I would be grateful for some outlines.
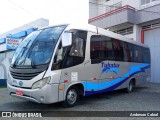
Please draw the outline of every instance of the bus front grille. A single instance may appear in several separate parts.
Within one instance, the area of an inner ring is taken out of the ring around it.
[[[27,73],[20,73],[19,71],[19,73],[11,71],[10,72],[13,78],[23,80],[29,80],[33,78],[39,74],[42,72]]]

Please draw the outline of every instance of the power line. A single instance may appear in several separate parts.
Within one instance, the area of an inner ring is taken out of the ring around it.
[[[32,13],[23,7],[10,0],[7,1],[19,8],[33,16],[37,16],[37,18],[42,18],[37,15]],[[43,20],[48,21],[46,19]]]
[[[22,10],[32,15],[34,14],[32,13],[26,9],[24,8],[12,1],[8,0],[8,2],[9,2]]]
[[[23,7],[22,7],[14,2],[10,0],[7,1],[9,2],[15,6],[26,12],[32,16],[34,16],[36,15],[32,13]],[[35,27],[27,24],[26,24],[26,26],[33,27]]]

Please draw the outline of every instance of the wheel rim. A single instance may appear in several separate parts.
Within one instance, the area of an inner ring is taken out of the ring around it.
[[[67,95],[67,100],[69,104],[74,104],[76,102],[77,98],[77,92],[73,89],[69,90],[69,91]]]
[[[129,91],[132,91],[133,87],[132,81],[131,83],[130,81],[129,87]]]

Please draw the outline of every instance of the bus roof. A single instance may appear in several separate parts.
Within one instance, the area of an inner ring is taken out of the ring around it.
[[[88,24],[61,24],[59,25],[54,25],[54,26],[67,25],[66,31],[79,30],[89,31],[100,35],[104,35],[110,37],[120,40],[124,41],[138,45],[145,47],[149,48],[148,47],[148,46],[144,44],[137,42],[125,37],[126,36],[121,35],[105,29],[98,27]],[[53,26],[49,26],[52,27],[53,27]],[[49,27],[44,27],[47,28]]]
[[[137,42],[125,37],[126,36],[121,35],[105,29],[98,27],[88,24],[77,25],[76,23],[76,25],[70,24],[67,28],[67,30],[76,29],[88,31],[93,32],[98,34],[103,35],[117,39],[131,43],[139,45],[145,47],[149,47],[147,45]]]

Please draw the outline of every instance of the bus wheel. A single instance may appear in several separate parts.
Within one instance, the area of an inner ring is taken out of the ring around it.
[[[133,81],[132,79],[129,83],[127,88],[126,89],[127,94],[128,93],[133,92],[135,86],[134,85]]]
[[[76,87],[73,87],[69,88],[66,94],[66,97],[64,103],[63,101],[63,106],[66,107],[73,107],[74,106],[78,103],[79,97],[78,89]]]

